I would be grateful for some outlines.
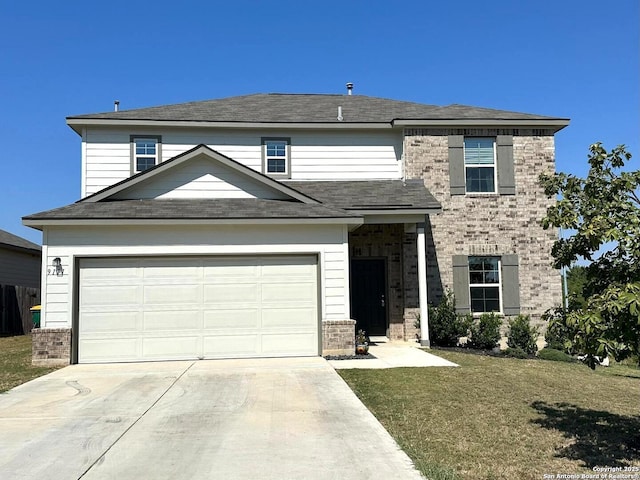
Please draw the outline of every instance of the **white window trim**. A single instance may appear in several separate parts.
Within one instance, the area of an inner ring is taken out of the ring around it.
[[[498,262],[497,268],[498,272],[498,283],[471,283],[471,271],[469,267],[469,305],[473,316],[478,317],[487,313],[495,313],[503,316],[503,303],[502,280],[502,261],[501,257],[493,255],[471,255],[467,258],[497,258]],[[473,312],[471,292],[472,287],[497,287],[499,295],[499,311],[489,312]]]
[[[270,177],[291,178],[291,138],[287,137],[262,137],[261,142],[262,168],[262,173]],[[285,162],[285,172],[268,172],[268,162],[269,158],[275,158],[280,159],[284,157],[267,157],[267,142],[285,142],[285,154],[284,158]]]
[[[161,161],[161,150],[162,140],[161,136],[155,135],[130,135],[131,155],[131,176],[146,170],[137,170],[137,163],[136,142],[142,140],[151,140],[155,142],[156,146],[156,152],[154,156],[154,166],[159,164]],[[146,157],[151,157],[151,155],[142,155]]]
[[[465,181],[465,194],[468,195],[494,196],[499,194],[498,185],[498,177],[497,172],[498,168],[497,159],[497,143],[495,137],[479,137],[465,136],[463,140],[463,157]],[[467,190],[466,175],[468,167],[473,168],[484,167],[488,167],[490,164],[475,164],[467,165],[465,153],[466,147],[465,140],[468,138],[492,138],[493,142],[493,163],[492,165],[493,169],[494,191],[490,192],[471,192]]]

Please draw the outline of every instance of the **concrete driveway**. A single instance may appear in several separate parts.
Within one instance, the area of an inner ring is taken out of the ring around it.
[[[421,479],[408,458],[383,428],[323,358],[305,358],[90,365],[74,365],[35,380],[0,395],[0,478],[5,479],[213,479]]]

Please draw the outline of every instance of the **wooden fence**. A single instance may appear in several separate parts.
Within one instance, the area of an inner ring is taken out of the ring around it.
[[[32,328],[32,320],[30,308],[36,305],[40,304],[40,289],[27,287],[7,285],[0,285],[0,335],[20,335],[30,333]]]

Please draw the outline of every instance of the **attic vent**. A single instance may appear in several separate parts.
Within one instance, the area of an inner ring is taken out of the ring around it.
[[[348,95],[352,95],[352,91],[354,86],[354,84],[350,82],[346,84],[347,92]]]
[[[119,106],[120,102],[119,100],[115,100],[114,103],[114,111],[117,112],[119,111]]]

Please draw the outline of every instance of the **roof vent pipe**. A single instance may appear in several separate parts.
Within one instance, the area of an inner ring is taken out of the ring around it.
[[[352,92],[354,84],[350,82],[346,84],[347,89],[347,93],[348,95],[352,95]]]
[[[119,106],[120,102],[119,100],[115,100],[114,103],[114,111],[117,112],[119,111]]]
[[[338,106],[338,111],[337,120],[339,121],[343,121],[344,118],[342,114],[342,106]]]

